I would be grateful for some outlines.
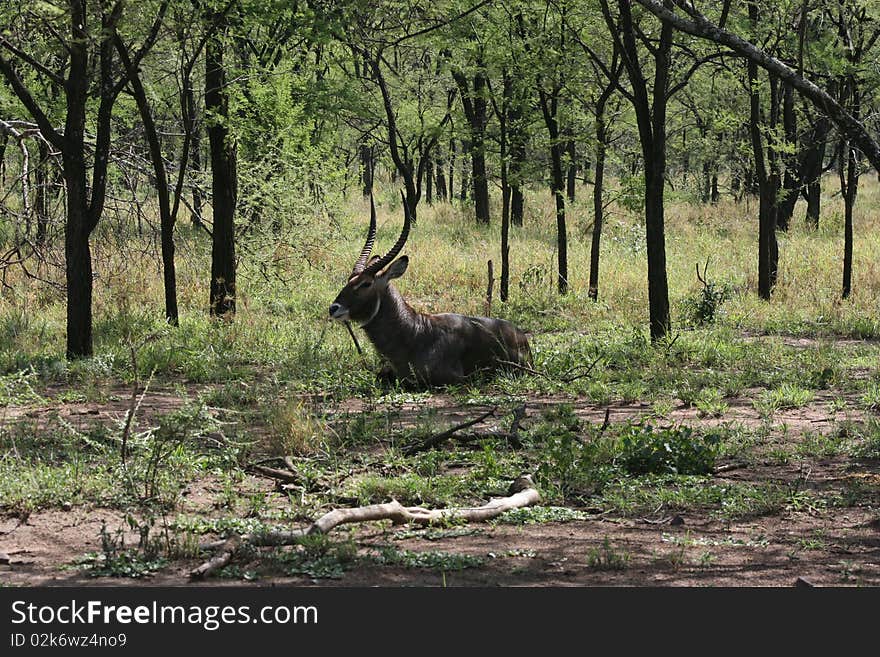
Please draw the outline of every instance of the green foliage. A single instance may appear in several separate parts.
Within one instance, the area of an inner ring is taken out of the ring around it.
[[[418,552],[387,547],[382,549],[372,558],[379,564],[444,572],[457,571],[481,566],[485,562],[485,558],[469,555],[436,551],[428,552]]]
[[[521,525],[547,523],[549,522],[562,523],[585,519],[588,517],[585,513],[565,507],[543,506],[533,506],[508,511],[497,518],[495,522],[501,524]]]
[[[626,471],[633,475],[654,474],[667,474],[700,475],[713,472],[721,438],[715,433],[701,434],[686,426],[657,429],[650,425],[632,425],[621,435],[621,462]]]
[[[620,472],[614,464],[615,445],[613,440],[597,435],[589,439],[580,437],[581,424],[569,405],[561,404],[545,411],[542,422],[535,426],[531,432],[530,441],[541,449],[542,458],[536,473],[536,482],[547,491],[564,498],[573,494],[591,494],[599,491]]]
[[[706,283],[698,293],[685,298],[682,302],[682,319],[691,326],[699,326],[715,322],[720,306],[731,297],[731,286],[726,283],[717,283],[713,281]]]

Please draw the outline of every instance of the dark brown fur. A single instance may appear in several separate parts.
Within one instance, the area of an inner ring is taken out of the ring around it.
[[[524,366],[531,365],[531,352],[526,334],[506,320],[449,313],[431,315],[419,313],[408,304],[390,282],[404,273],[408,265],[407,257],[403,256],[387,267],[384,272],[354,274],[329,309],[331,316],[339,320],[349,320],[360,324],[377,351],[388,361],[397,378],[412,384],[435,386],[456,383],[477,372],[502,368],[508,363]]]

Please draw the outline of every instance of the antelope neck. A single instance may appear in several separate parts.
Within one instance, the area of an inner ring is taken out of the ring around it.
[[[381,300],[373,317],[361,326],[375,347],[381,354],[394,360],[393,356],[405,345],[413,341],[417,335],[423,330],[421,321],[417,313],[408,305],[400,294],[393,286],[389,286],[386,291],[380,298]]]
[[[373,311],[369,318],[364,322],[360,324],[360,328],[364,328],[369,324],[375,319],[379,312],[381,307],[381,295],[377,297],[375,306]]]

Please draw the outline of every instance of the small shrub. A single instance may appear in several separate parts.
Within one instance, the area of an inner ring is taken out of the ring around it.
[[[713,472],[721,438],[713,433],[703,435],[695,434],[690,427],[680,427],[656,429],[650,425],[632,425],[622,438],[622,446],[621,461],[626,471],[633,475],[656,474],[666,474],[699,475]]]

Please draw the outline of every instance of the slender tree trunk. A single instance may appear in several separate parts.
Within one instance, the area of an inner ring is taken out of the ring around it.
[[[761,115],[757,64],[750,59],[746,65],[750,91],[750,107],[749,130],[753,153],[755,176],[759,189],[759,242],[758,265],[758,295],[765,300],[770,300],[775,282],[777,263],[774,254],[778,254],[776,243],[776,201],[771,178],[765,158],[761,129]],[[758,5],[754,2],[750,2],[748,8],[749,16],[753,26],[758,20]],[[773,112],[771,108],[771,121]]]
[[[805,137],[805,152],[802,167],[802,183],[805,187],[805,195],[807,203],[806,224],[814,229],[818,229],[819,225],[821,208],[821,181],[828,133],[830,132],[831,122],[823,115],[819,115],[812,127]]]
[[[434,171],[434,164],[430,156],[427,156],[427,160],[425,166],[426,183],[425,190],[426,203],[429,205],[433,205],[433,193]]]
[[[473,78],[472,86],[468,79],[459,71],[453,71],[453,77],[458,87],[465,116],[469,124],[471,167],[471,182],[476,222],[482,224],[490,224],[488,179],[486,171],[485,134],[488,117],[488,102],[485,94],[488,81],[484,71],[479,69]]]
[[[558,267],[557,286],[559,294],[567,294],[568,290],[567,243],[567,235],[565,205],[565,189],[566,183],[563,168],[563,145],[560,139],[560,134],[558,124],[558,100],[559,88],[548,94],[543,89],[539,89],[541,107],[550,140],[551,174],[551,190],[555,199],[557,230],[557,251]]]
[[[154,177],[159,206],[162,262],[166,321],[172,326],[178,326],[179,322],[176,282],[174,230],[175,218],[172,214],[168,182],[159,139],[149,102],[137,71],[132,71],[130,78],[130,83],[138,107],[148,146]],[[131,68],[130,59],[121,40],[116,38],[116,47],[126,68]]]
[[[489,193],[486,160],[486,128],[488,120],[488,109],[485,88],[487,84],[485,73],[481,72],[474,77],[474,124],[472,132],[473,143],[471,148],[472,164],[472,179],[475,213],[477,223],[490,224]]]
[[[801,183],[798,176],[799,168],[796,154],[789,154],[782,158],[784,165],[784,174],[782,184],[783,193],[778,203],[777,222],[777,228],[784,232],[788,230]],[[782,112],[784,133],[787,144],[792,148],[797,144],[797,126],[794,108],[794,92],[792,86],[785,83],[782,87],[783,101],[783,108]]]
[[[461,202],[467,201],[468,196],[468,192],[471,188],[468,177],[468,168],[466,162],[464,161],[470,153],[470,142],[467,140],[462,140],[461,144],[462,162],[460,173],[461,180],[459,186],[459,198]]]
[[[451,137],[449,144],[449,150],[450,156],[448,172],[448,197],[450,200],[454,199],[454,183],[456,160],[456,148],[455,139]]]
[[[202,145],[201,127],[202,121],[196,119],[196,107],[194,93],[190,80],[188,79],[184,81],[185,86],[184,90],[188,119],[188,128],[190,132],[190,158],[189,168],[195,176],[195,182],[191,185],[192,203],[192,208],[190,219],[193,226],[198,227],[202,226],[203,209],[205,202],[204,196],[199,185],[199,180],[202,174],[202,159],[201,155]]]
[[[653,92],[649,95],[640,62],[633,24],[630,0],[617,0],[620,22],[622,56],[629,79],[634,91],[632,100],[638,125],[645,177],[645,209],[650,333],[652,341],[660,340],[669,333],[671,326],[669,307],[665,249],[664,189],[666,165],[666,121],[668,84],[671,63],[672,29],[666,22],[662,25],[659,42],[653,51],[654,67]],[[609,29],[615,29],[615,25],[609,23]]]
[[[438,144],[436,159],[436,166],[435,170],[436,184],[436,195],[438,200],[444,201],[448,199],[448,194],[447,190],[446,177],[444,171],[444,163],[442,151]]]
[[[6,169],[5,154],[9,136],[4,132],[0,132],[0,185],[5,185],[6,179]]]
[[[523,225],[524,209],[523,176],[526,154],[526,137],[521,126],[522,116],[520,107],[512,107],[510,117],[509,139],[510,145],[510,153],[508,173],[508,178],[510,189],[510,217],[512,225],[521,227]]]
[[[598,301],[600,252],[601,235],[604,217],[604,200],[603,196],[604,182],[604,173],[607,143],[607,129],[604,116],[604,102],[597,104],[595,123],[596,155],[594,174],[593,201],[594,217],[590,256],[589,288],[588,297],[594,301]]]
[[[212,175],[212,203],[213,211],[212,256],[210,290],[210,315],[215,316],[234,315],[236,306],[235,216],[237,197],[237,158],[234,140],[228,129],[229,110],[226,71],[224,64],[224,46],[222,40],[226,25],[226,17],[211,17],[218,28],[218,35],[208,40],[206,45],[205,102],[206,114],[209,118],[207,130],[210,144]]]
[[[576,145],[571,133],[570,126],[566,131],[569,137],[566,143],[566,149],[568,158],[567,167],[567,176],[566,195],[569,202],[572,203],[575,201],[576,193],[577,168],[577,160]]]
[[[85,136],[89,81],[89,58],[86,43],[71,43],[69,71],[65,86],[66,110],[62,159],[67,195],[67,214],[65,228],[65,245],[67,304],[67,321],[66,354],[69,360],[93,355],[93,334],[92,311],[93,277],[91,253],[89,240],[92,228],[92,202],[89,197],[85,151]],[[72,31],[76,29],[75,24],[86,24],[85,6],[78,6],[71,14]],[[95,161],[94,166],[99,166],[101,162]]]
[[[839,162],[842,195],[844,202],[844,242],[842,298],[847,299],[851,295],[852,287],[853,247],[853,215],[859,180],[857,156],[855,151],[851,146],[848,141],[844,141]]]
[[[373,169],[374,165],[373,156],[373,149],[369,144],[362,142],[359,147],[360,172],[362,193],[365,198],[369,198],[373,190]]]
[[[499,286],[499,294],[502,302],[507,302],[509,290],[509,237],[510,215],[510,190],[508,170],[510,111],[513,93],[513,81],[506,68],[503,72],[503,84],[502,107],[498,113],[500,138],[499,142],[500,150],[500,169],[502,196],[501,254],[501,270]]]

